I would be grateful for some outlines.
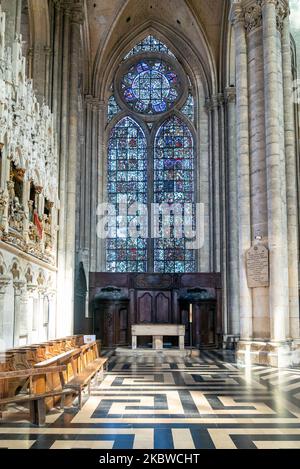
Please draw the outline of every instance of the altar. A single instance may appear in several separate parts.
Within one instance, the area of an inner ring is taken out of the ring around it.
[[[137,349],[137,340],[138,336],[152,336],[152,348],[155,350],[163,350],[163,337],[167,336],[171,337],[178,336],[178,346],[180,350],[184,350],[185,329],[185,325],[171,324],[133,324],[132,327],[132,349],[135,350]]]

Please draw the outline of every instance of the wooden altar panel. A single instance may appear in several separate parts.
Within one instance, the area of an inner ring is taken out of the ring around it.
[[[171,297],[170,292],[156,292],[155,295],[155,315],[156,321],[154,322],[161,323],[166,323],[170,322],[171,310]]]
[[[150,323],[154,321],[152,321],[153,301],[153,297],[151,292],[144,292],[142,291],[137,293],[137,313],[138,323]]]

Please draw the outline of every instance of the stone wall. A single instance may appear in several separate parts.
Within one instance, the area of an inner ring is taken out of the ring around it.
[[[18,34],[8,48],[5,44],[5,16],[0,7],[0,149],[1,153],[0,168],[1,177],[0,182],[0,340],[4,340],[5,347],[21,345],[47,339],[55,336],[56,309],[55,304],[57,236],[58,184],[58,157],[53,116],[48,106],[38,103],[31,81],[27,79],[25,72],[25,59],[22,55],[22,38]]]

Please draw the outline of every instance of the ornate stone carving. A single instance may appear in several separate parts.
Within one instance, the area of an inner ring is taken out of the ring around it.
[[[44,256],[44,248],[41,244],[39,237],[35,236],[36,227],[27,225],[26,217],[28,214],[28,223],[34,223],[33,214],[33,205],[28,204],[27,200],[21,200],[14,184],[15,178],[25,184],[29,181],[33,182],[36,192],[42,194],[49,201],[53,203],[55,211],[58,204],[58,169],[57,165],[58,157],[55,129],[53,116],[48,106],[39,103],[33,89],[32,81],[27,79],[25,74],[26,66],[26,59],[22,55],[22,39],[19,35],[13,43],[11,48],[5,48],[5,17],[0,8],[0,141],[2,149],[2,163],[5,157],[14,164],[14,177],[7,182],[7,189],[2,187],[0,194],[0,223],[2,234],[2,240],[15,246],[48,262],[55,263],[55,238],[47,244],[48,255]],[[82,2],[78,3],[64,1],[70,8],[77,7],[82,8]],[[52,228],[52,237],[56,238],[56,230]],[[51,218],[56,219],[54,211]],[[2,224],[3,215],[6,226]],[[57,5],[63,3],[57,0]],[[6,229],[8,222],[10,229]],[[40,216],[44,215],[39,210]]]
[[[252,31],[257,28],[262,26],[262,11],[261,0],[257,0],[256,4],[250,7],[245,10],[245,27],[248,33]]]
[[[232,3],[231,7],[230,16],[230,20],[233,26],[240,24],[244,25],[245,17],[243,9],[240,4],[236,3]]]
[[[7,286],[10,284],[11,280],[9,276],[0,276],[0,294],[4,294],[6,291]]]
[[[279,2],[277,6],[277,15],[276,19],[277,23],[277,28],[281,33],[282,31],[285,18],[289,15],[289,7]]]
[[[40,287],[44,286],[45,282],[45,277],[42,271],[40,271],[37,279],[38,286]]]
[[[8,205],[8,195],[9,194],[5,193],[4,189],[0,189],[0,226],[4,225],[3,224],[3,219],[7,205]]]
[[[25,276],[27,283],[32,284],[33,282],[33,275],[32,271],[30,267],[28,267],[27,271],[25,275]]]
[[[18,265],[15,261],[15,263],[13,263],[13,265],[11,269],[11,272],[13,276],[14,281],[20,279],[20,271],[18,267]]]

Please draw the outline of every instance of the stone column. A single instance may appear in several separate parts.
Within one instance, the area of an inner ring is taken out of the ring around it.
[[[290,336],[294,339],[299,339],[299,318],[298,263],[299,257],[298,242],[298,230],[299,222],[298,217],[299,209],[297,199],[297,172],[296,159],[295,136],[294,107],[293,97],[291,51],[291,46],[290,29],[288,12],[286,12],[286,16],[283,21],[282,36],[282,55],[283,77],[284,107],[284,122],[285,144],[286,173],[287,183],[287,211],[288,243],[288,260],[289,282],[289,316]]]
[[[29,321],[28,297],[26,286],[25,282],[24,284],[24,288],[23,286],[20,299],[20,329],[19,334],[21,340],[22,338],[22,345],[26,345],[28,343]]]
[[[105,140],[105,126],[106,106],[103,101],[99,103],[98,113],[99,115],[98,125],[98,129],[102,129],[98,133],[98,152],[97,173],[96,171],[97,179],[97,192],[98,196],[97,203],[107,202],[107,194],[106,190],[107,186],[106,172],[107,158]],[[106,271],[106,240],[104,239],[97,238],[97,260],[96,271]]]
[[[78,95],[79,73],[79,54],[78,54],[80,42],[80,26],[82,22],[82,13],[78,10],[73,10],[71,18],[70,45],[70,65],[69,70],[70,72],[68,85],[69,89],[69,109],[68,132],[68,157],[66,163],[66,206],[65,221],[66,225],[65,240],[65,291],[69,296],[68,309],[65,313],[65,333],[72,333],[74,320],[74,276],[75,254],[75,231],[76,209],[76,176],[77,162],[78,140]]]
[[[47,339],[44,334],[44,301],[46,289],[43,285],[39,285],[38,288],[38,304],[36,320],[37,320],[37,337],[39,342],[41,342],[47,340]]]
[[[222,283],[223,287],[222,292],[222,312],[223,316],[222,320],[223,328],[223,333],[226,337],[228,333],[228,287],[227,264],[227,189],[226,184],[227,170],[225,162],[225,99],[224,94],[220,93],[218,94],[219,114],[219,187],[220,219],[220,267],[222,275]]]
[[[44,47],[45,59],[45,78],[44,93],[45,101],[50,107],[51,105],[51,94],[49,85],[50,81],[51,60],[52,56],[52,51],[51,47],[47,46]]]
[[[59,2],[55,2],[54,9],[54,17],[55,15],[54,24],[54,35],[53,58],[53,78],[52,101],[52,110],[55,117],[57,121],[56,123],[56,127],[58,134],[60,133],[59,112],[60,99],[61,89],[60,79],[61,75],[61,55],[62,37],[61,33],[62,19],[60,4]]]
[[[0,279],[0,350],[2,350],[5,348],[4,343],[4,303],[5,295],[7,287],[10,283],[11,280],[9,276],[1,276]]]
[[[58,245],[58,267],[57,284],[58,296],[57,319],[56,323],[57,325],[56,335],[62,334],[61,318],[58,312],[64,307],[65,301],[65,293],[64,289],[65,279],[65,232],[67,228],[66,219],[66,177],[66,164],[68,157],[68,133],[69,85],[69,46],[70,24],[70,17],[71,13],[69,9],[65,9],[63,19],[63,48],[62,61],[61,84],[61,99],[60,130],[59,175],[59,222]]]
[[[220,240],[221,236],[220,219],[220,162],[219,139],[219,100],[218,96],[213,96],[211,101],[212,107],[212,123],[213,159],[212,163],[213,177],[213,221],[214,259],[214,272],[221,272],[221,251]]]
[[[85,152],[81,162],[81,181],[84,180],[84,188],[81,183],[81,189],[80,203],[81,207],[80,220],[80,232],[79,245],[81,250],[87,249],[89,245],[90,229],[90,221],[91,211],[90,207],[91,203],[91,180],[92,176],[91,163],[92,141],[92,118],[93,100],[92,96],[87,96],[85,102],[86,107],[85,128]]]
[[[227,133],[228,137],[227,142],[228,159],[227,168],[228,202],[227,208],[228,212],[228,235],[229,241],[227,245],[228,251],[228,259],[227,263],[228,277],[228,334],[232,334],[238,337],[240,332],[239,308],[239,254],[238,231],[238,184],[237,163],[236,140],[236,91],[235,87],[230,87],[225,89],[225,95],[227,123]]]
[[[99,180],[98,167],[99,162],[98,161],[99,157],[98,146],[99,122],[100,103],[98,99],[94,99],[92,109],[92,140],[91,163],[92,185],[93,188],[91,196],[90,229],[90,271],[97,271],[97,246],[98,242],[97,235],[97,207],[99,202],[98,197]]]
[[[48,339],[51,340],[56,338],[55,332],[56,312],[56,305],[55,307],[56,301],[56,291],[54,290],[49,290],[47,296],[48,296],[49,306],[49,313],[48,334]]]
[[[279,61],[277,19],[277,0],[262,0],[264,61],[265,107],[266,153],[267,182],[268,198],[268,238],[270,254],[270,275],[269,302],[271,325],[271,339],[276,342],[284,341],[287,335],[286,320],[289,314],[288,270],[287,241],[287,233],[286,190],[283,180],[285,173],[285,166],[281,156],[281,146],[280,137],[281,133],[280,120],[280,86],[278,74],[278,59]]]
[[[35,327],[36,321],[36,317],[34,303],[34,293],[36,289],[36,285],[31,283],[27,283],[27,288],[28,300],[27,304],[28,308],[28,343],[32,343],[35,341],[34,338],[34,330],[37,328]]]
[[[264,81],[263,40],[262,21],[262,9],[258,2],[254,1],[245,9],[245,22],[248,51],[249,115],[250,169],[251,203],[251,232],[252,244],[258,240],[267,246],[268,244],[268,218],[267,195],[266,169],[265,146],[265,122]],[[253,340],[266,340],[270,338],[269,292],[268,287],[257,287],[252,289],[253,331]]]
[[[19,346],[21,327],[22,308],[21,307],[21,297],[25,283],[24,281],[16,280],[15,279],[13,283],[14,291],[14,332],[13,346],[15,347]]]
[[[239,3],[233,3],[231,11],[231,20],[233,25],[236,51],[236,68],[238,71],[237,76],[236,89],[237,143],[238,185],[238,217],[239,239],[239,288],[240,296],[239,300],[240,304],[240,334],[241,340],[248,340],[252,338],[252,293],[248,287],[246,274],[245,257],[246,251],[251,247],[251,225],[250,202],[250,176],[249,153],[249,118],[248,85],[247,52],[246,36],[243,11]]]
[[[1,5],[2,9],[6,14],[6,22],[5,41],[7,47],[11,47],[14,40],[17,34],[20,34],[21,24],[21,18],[22,0],[1,0]]]

